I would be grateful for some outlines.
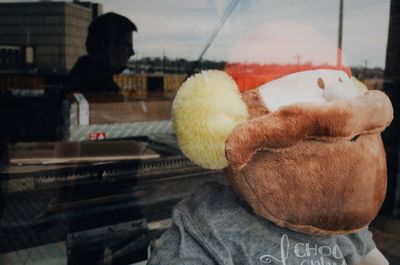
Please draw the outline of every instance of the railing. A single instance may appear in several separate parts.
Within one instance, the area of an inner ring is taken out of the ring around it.
[[[173,98],[180,86],[187,76],[183,74],[138,74],[132,75],[120,74],[114,76],[114,80],[118,85],[121,89],[123,94],[129,96],[136,98],[146,98],[154,96],[154,91],[162,91],[159,96],[166,98]],[[160,82],[154,82],[156,83],[149,82],[150,80],[155,78],[160,79]]]

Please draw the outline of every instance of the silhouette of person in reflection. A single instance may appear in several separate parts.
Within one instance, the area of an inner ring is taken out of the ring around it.
[[[78,59],[70,73],[67,77],[65,83],[65,87],[67,91],[93,92],[118,91],[120,87],[113,81],[113,75],[121,72],[126,68],[129,58],[134,55],[132,34],[137,31],[136,25],[126,17],[110,12],[100,16],[91,23],[88,28],[88,33],[86,41],[86,46],[87,54]]]

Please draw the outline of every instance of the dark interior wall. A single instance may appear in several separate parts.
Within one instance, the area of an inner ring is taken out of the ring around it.
[[[385,77],[384,89],[386,94],[390,97],[394,110],[394,119],[390,127],[386,129],[383,135],[387,155],[388,177],[387,196],[383,207],[382,212],[400,217],[400,172],[399,168],[400,156],[400,121],[399,117],[400,111],[400,1],[396,0],[391,0],[389,27],[387,50],[386,58]]]

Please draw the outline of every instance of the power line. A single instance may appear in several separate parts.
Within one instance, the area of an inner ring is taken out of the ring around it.
[[[188,73],[187,77],[191,76],[194,72],[194,71],[198,66],[204,55],[212,43],[222,27],[233,11],[236,6],[240,0],[232,0],[228,7],[227,8],[224,14],[221,18],[219,22],[214,30],[210,36],[205,46],[195,64]]]

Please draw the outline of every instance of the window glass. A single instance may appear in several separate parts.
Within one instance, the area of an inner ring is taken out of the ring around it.
[[[207,0],[185,1],[172,0],[64,1],[7,1],[0,3],[0,264],[145,264],[156,241],[171,224],[171,210],[176,203],[190,195],[206,182],[215,181],[228,184],[223,170],[207,170],[196,165],[184,155],[178,145],[172,120],[173,101],[179,88],[187,78],[202,71],[211,69],[224,71],[232,77],[242,93],[289,74],[318,69],[337,69],[357,78],[370,90],[385,90],[390,96],[397,83],[398,47],[396,37],[398,27],[395,1],[383,0],[319,1],[265,0]],[[390,212],[399,210],[398,196],[400,187],[389,178],[388,203],[383,210]],[[392,126],[387,137],[396,141],[388,147],[390,165],[396,168],[398,161],[398,128]],[[113,14],[91,31],[90,25],[109,12]],[[393,100],[396,112],[397,101]]]

